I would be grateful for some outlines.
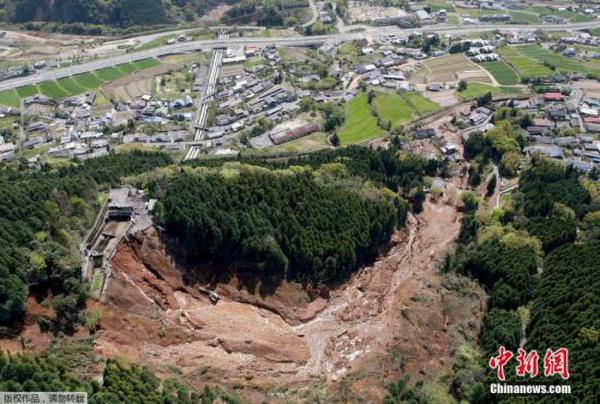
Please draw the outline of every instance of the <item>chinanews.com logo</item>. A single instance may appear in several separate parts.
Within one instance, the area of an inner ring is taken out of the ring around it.
[[[505,372],[505,368],[514,357],[517,361],[517,365],[515,369],[516,376],[522,378],[528,377],[531,380],[535,379],[540,372],[539,366],[540,356],[536,350],[527,351],[521,348],[518,349],[516,357],[513,352],[506,350],[505,346],[500,346],[498,350],[498,355],[490,358],[489,363],[490,368],[496,371],[496,378],[503,383],[506,379]],[[499,383],[493,383],[489,385],[491,394],[571,394],[571,385],[510,384]],[[561,348],[554,350],[548,348],[543,358],[543,375],[547,377],[558,376],[564,380],[568,380],[570,376],[569,369],[569,352],[567,348]]]

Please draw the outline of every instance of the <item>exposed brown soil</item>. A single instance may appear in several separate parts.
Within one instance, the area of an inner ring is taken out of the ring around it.
[[[422,214],[410,217],[406,229],[395,233],[391,250],[374,264],[359,271],[343,286],[331,292],[329,298],[313,298],[297,284],[284,283],[268,296],[248,292],[236,278],[215,288],[221,299],[215,306],[208,299],[206,285],[187,279],[168,255],[160,238],[153,228],[121,246],[113,260],[113,272],[101,301],[103,314],[97,336],[96,351],[102,355],[124,357],[147,364],[164,376],[178,375],[200,389],[206,383],[242,386],[241,395],[256,400],[267,398],[274,400],[271,387],[292,388],[274,401],[296,398],[304,386],[316,384],[327,388],[330,394],[338,394],[337,387],[342,379],[351,381],[351,389],[366,401],[379,400],[386,393],[382,380],[393,380],[405,372],[424,378],[451,367],[453,350],[478,331],[483,309],[483,292],[475,285],[469,285],[467,294],[447,289],[436,268],[445,249],[453,242],[459,231],[459,215],[450,203],[426,201]],[[398,366],[391,354],[402,359],[402,366]]]
[[[172,64],[163,64],[150,68],[131,74],[109,83],[103,87],[103,89],[117,98],[125,100],[130,100],[142,95],[151,94],[154,77],[165,73],[176,68],[176,66]]]

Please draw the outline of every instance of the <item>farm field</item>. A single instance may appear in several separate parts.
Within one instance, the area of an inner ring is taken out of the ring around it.
[[[395,129],[411,121],[416,118],[439,110],[440,106],[421,95],[417,93],[411,92],[396,94],[390,93],[378,92],[373,102],[376,110],[380,118],[384,121],[390,121],[391,127]]]
[[[20,106],[20,98],[17,93],[13,90],[3,90],[5,91],[0,91],[0,105],[2,105],[17,108]]]
[[[481,67],[471,62],[462,54],[453,54],[451,55],[444,56],[425,61],[424,64],[430,73],[429,76],[429,81],[434,82],[447,82],[470,78],[477,78],[484,82],[491,82],[485,71],[482,70]]]
[[[40,93],[49,97],[58,98],[81,94],[88,91],[99,90],[101,86],[110,82],[116,81],[136,71],[146,70],[162,64],[157,59],[145,59],[138,62],[119,65],[115,67],[104,68],[97,71],[85,73],[60,79],[55,81],[48,81],[35,85],[30,85],[19,87],[14,90],[7,90],[0,92],[0,105],[19,107],[21,99],[27,97]]]
[[[497,86],[493,86],[480,83],[468,83],[467,89],[461,92],[457,92],[457,96],[463,101],[477,98],[489,92],[493,95],[510,94],[517,94],[521,93],[521,89],[517,87],[503,86],[499,87]]]
[[[346,118],[344,124],[338,134],[342,145],[356,144],[374,137],[381,135],[383,131],[377,124],[377,119],[371,112],[367,99],[367,95],[363,93],[349,102],[346,107]]]
[[[409,105],[407,101],[398,94],[384,93],[377,93],[373,103],[378,114],[382,120],[390,122],[392,128],[396,129],[403,124],[410,122],[416,114],[416,111]]]
[[[105,68],[98,70],[95,72],[96,76],[102,80],[107,81],[111,81],[116,80],[126,75],[126,73],[121,71],[116,67],[107,67],[109,68]]]
[[[440,106],[432,101],[431,101],[420,94],[415,92],[405,92],[401,93],[401,97],[414,109],[419,116],[425,115],[439,110]]]
[[[503,85],[512,85],[520,83],[520,79],[517,73],[512,68],[502,61],[495,61],[491,62],[487,62],[481,63],[481,66],[490,72],[496,80],[499,83]]]
[[[272,147],[265,149],[263,149],[265,153],[276,153],[281,152],[290,153],[309,152],[318,150],[329,147],[327,140],[327,134],[320,132],[315,132],[315,133]]]
[[[65,97],[69,95],[65,90],[56,83],[56,81],[48,81],[39,84],[38,87],[41,93],[49,97],[57,98],[61,98]]]
[[[68,95],[74,95],[82,93],[86,91],[85,88],[81,87],[72,77],[65,77],[67,78],[63,78],[56,81],[58,85],[62,88],[67,91]]]
[[[92,90],[96,89],[106,82],[102,80],[95,76],[93,72],[89,72],[81,74],[72,76],[73,78],[79,85],[87,90]]]
[[[38,89],[36,85],[27,85],[20,87],[16,88],[16,91],[20,98],[25,98],[34,95],[38,93]]]
[[[590,69],[585,66],[579,61],[575,59],[568,58],[560,54],[544,48],[538,45],[524,45],[517,48],[522,53],[529,56],[542,63],[546,62],[556,67],[558,70],[566,72],[578,72],[583,74],[588,73]],[[600,73],[600,69],[599,69],[594,73]],[[593,67],[591,70],[593,73]]]
[[[121,64],[116,66],[116,68],[126,74],[130,74],[135,72],[136,68],[133,64],[129,63],[124,63],[126,64]]]
[[[533,58],[521,52],[518,46],[507,46],[499,49],[499,53],[503,59],[515,68],[519,73],[521,77],[530,79],[535,78],[551,76],[553,73],[551,69]]]
[[[142,70],[146,69],[160,65],[159,61],[153,58],[146,58],[148,59],[144,59],[134,62],[133,63],[133,67],[134,66],[136,70]]]

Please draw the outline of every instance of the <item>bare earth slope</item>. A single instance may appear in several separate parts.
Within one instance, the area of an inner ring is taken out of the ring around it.
[[[103,313],[96,348],[99,353],[110,356],[123,356],[148,364],[164,375],[179,375],[198,387],[206,383],[243,386],[240,395],[254,399],[302,398],[305,386],[322,386],[332,395],[343,378],[352,382],[352,388],[366,401],[381,399],[385,392],[384,380],[392,380],[407,372],[422,378],[451,366],[452,351],[479,329],[484,298],[482,292],[475,284],[469,285],[470,294],[460,293],[446,288],[437,268],[444,251],[455,239],[460,228],[459,215],[451,204],[427,202],[421,215],[410,217],[407,229],[394,234],[393,247],[373,265],[362,269],[339,289],[331,291],[329,298],[312,299],[297,285],[284,283],[272,295],[265,297],[241,289],[235,280],[216,288],[222,299],[215,305],[210,304],[203,285],[183,281],[181,272],[167,255],[160,239],[153,228],[128,243],[122,243],[113,260],[113,273],[101,300]],[[391,361],[389,353],[402,357],[402,367]],[[274,396],[272,386],[278,386],[279,394]]]

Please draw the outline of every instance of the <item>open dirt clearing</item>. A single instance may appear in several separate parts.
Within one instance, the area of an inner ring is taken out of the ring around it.
[[[472,329],[474,336],[479,328],[483,306],[483,294],[476,286],[469,285],[470,294],[462,294],[446,289],[436,268],[446,248],[454,241],[460,228],[459,215],[451,203],[426,201],[422,214],[410,217],[407,228],[395,234],[391,249],[371,266],[362,269],[340,288],[313,300],[298,285],[285,283],[272,294],[265,297],[242,288],[235,279],[215,287],[222,299],[215,305],[210,303],[203,285],[182,274],[166,251],[154,229],[120,247],[113,260],[113,273],[102,299],[103,313],[95,347],[101,355],[125,357],[148,364],[161,374],[181,377],[200,388],[207,382],[242,386],[241,396],[250,395],[253,399],[272,398],[269,387],[294,388],[317,383],[334,392],[339,381],[345,377],[352,377],[355,389],[367,400],[382,398],[385,391],[380,379],[391,380],[406,372],[423,377],[450,365],[453,349],[464,342],[465,330]],[[403,358],[402,370],[387,362],[391,349]],[[287,398],[302,390],[288,390]],[[363,370],[375,368],[377,372]]]
[[[146,94],[150,95],[153,87],[154,77],[165,73],[176,68],[176,66],[171,64],[163,64],[140,71],[109,83],[103,87],[103,90],[110,94],[115,98],[119,100],[129,101],[138,97]]]

